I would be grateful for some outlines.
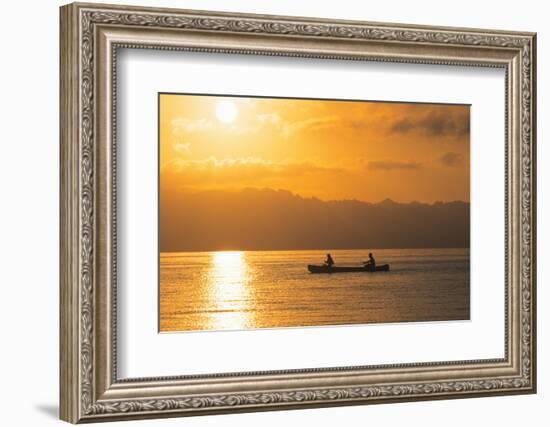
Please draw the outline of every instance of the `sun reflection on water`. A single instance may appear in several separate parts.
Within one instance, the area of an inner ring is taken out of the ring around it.
[[[247,263],[245,253],[241,251],[224,251],[222,252],[212,252],[211,257],[211,266],[208,276],[209,299],[208,322],[208,329],[242,329],[249,328],[254,325],[253,313],[250,306],[250,301],[252,297],[252,290],[249,284],[253,273]]]

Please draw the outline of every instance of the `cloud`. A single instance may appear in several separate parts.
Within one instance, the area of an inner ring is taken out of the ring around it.
[[[175,144],[174,145],[174,149],[176,152],[188,154],[191,152],[190,148],[191,144],[189,143],[177,143]]]
[[[224,187],[236,184],[247,185],[253,185],[277,182],[284,179],[302,177],[306,175],[338,173],[343,173],[343,169],[306,162],[280,161],[273,161],[252,157],[233,159],[229,158],[221,159],[210,157],[202,160],[188,160],[176,159],[164,166],[161,171],[161,177],[189,186],[204,188],[213,187]]]
[[[412,129],[415,127],[415,126],[411,120],[407,118],[404,118],[393,123],[391,127],[391,131],[395,133],[407,133]]]
[[[173,135],[178,136],[184,135],[190,133],[201,132],[211,130],[214,126],[213,122],[209,120],[205,119],[191,119],[183,117],[179,117],[172,120],[171,124],[172,126],[172,131]]]
[[[303,120],[292,121],[286,120],[277,113],[265,113],[257,116],[258,126],[253,126],[248,128],[249,132],[261,131],[268,126],[274,127],[280,131],[284,137],[290,137],[297,133],[305,131],[315,132],[334,128],[342,124],[342,119],[337,116],[314,117]]]
[[[278,130],[283,136],[288,138],[297,133],[305,131],[313,132],[318,131],[322,131],[344,125],[355,126],[355,123],[348,122],[337,116],[314,117],[303,120],[292,121],[284,119],[280,114],[274,112],[272,113],[265,113],[257,115],[255,121],[246,123],[221,124],[216,121],[202,118],[192,119],[184,117],[180,117],[172,120],[172,134],[176,137],[185,136],[194,133],[208,132],[214,130],[222,128],[224,132],[238,135],[251,134],[261,132],[267,129],[271,131]]]
[[[459,165],[462,161],[462,156],[458,153],[452,152],[448,152],[444,154],[439,158],[439,159],[441,163],[445,166],[452,167]]]
[[[292,122],[285,122],[283,125],[283,133],[288,136],[294,133],[300,132],[304,130],[313,131],[318,131],[330,129],[335,127],[341,124],[341,119],[337,116],[327,116],[323,117],[316,117],[304,120]]]
[[[367,164],[367,168],[371,170],[380,171],[403,170],[416,170],[422,168],[422,164],[417,162],[408,162],[385,160],[379,161],[369,161]]]
[[[266,114],[261,114],[257,116],[257,119],[260,123],[265,124],[279,124],[282,120],[279,114],[277,113],[264,113]]]
[[[171,123],[172,127],[172,135],[176,137],[188,136],[190,134],[194,134],[205,133],[217,130],[223,130],[224,133],[235,135],[243,135],[258,134],[265,131],[274,132],[278,132],[283,138],[289,138],[298,133],[303,132],[318,132],[332,129],[336,129],[342,126],[357,126],[351,120],[332,115],[328,116],[320,116],[299,120],[290,120],[277,112],[267,112],[256,114],[252,120],[238,120],[234,123],[228,124],[219,123],[217,120],[203,117],[199,118],[179,117],[172,119]],[[245,113],[253,104],[244,103],[243,110]]]
[[[247,134],[256,132],[266,125],[267,121],[255,123],[251,125],[246,125],[233,123],[229,124],[221,123],[217,121],[202,118],[192,119],[183,117],[172,119],[172,134],[176,137],[185,137],[194,134],[203,133],[215,130],[223,129],[223,132],[239,135]]]
[[[470,129],[469,109],[454,111],[437,108],[420,117],[409,117],[400,119],[392,123],[390,127],[390,133],[407,134],[411,132],[419,132],[429,136],[450,136],[461,137],[469,135]]]

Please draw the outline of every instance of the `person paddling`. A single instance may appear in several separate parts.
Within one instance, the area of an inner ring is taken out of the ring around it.
[[[375,271],[376,269],[376,263],[372,253],[369,253],[369,260],[364,263],[365,267],[369,269],[371,271]]]
[[[334,265],[334,261],[330,253],[327,253],[325,263],[328,267],[332,267]]]

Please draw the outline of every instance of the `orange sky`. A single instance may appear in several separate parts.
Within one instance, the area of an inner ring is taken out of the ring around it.
[[[267,188],[288,190],[305,197],[317,197],[324,200],[354,199],[375,202],[388,198],[401,202],[469,201],[469,125],[470,107],[462,105],[416,104],[377,102],[249,98],[160,94],[160,163],[161,187],[163,191],[236,190],[247,188]]]

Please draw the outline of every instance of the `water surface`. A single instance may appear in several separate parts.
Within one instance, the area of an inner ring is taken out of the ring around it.
[[[160,253],[160,332],[201,330],[244,329],[422,321],[467,320],[470,316],[470,270],[468,249],[392,249],[373,251],[378,264],[390,263],[392,271],[376,273],[309,274],[307,264],[321,264],[327,251],[253,251]],[[330,250],[337,265],[358,265],[368,257],[368,250]]]

